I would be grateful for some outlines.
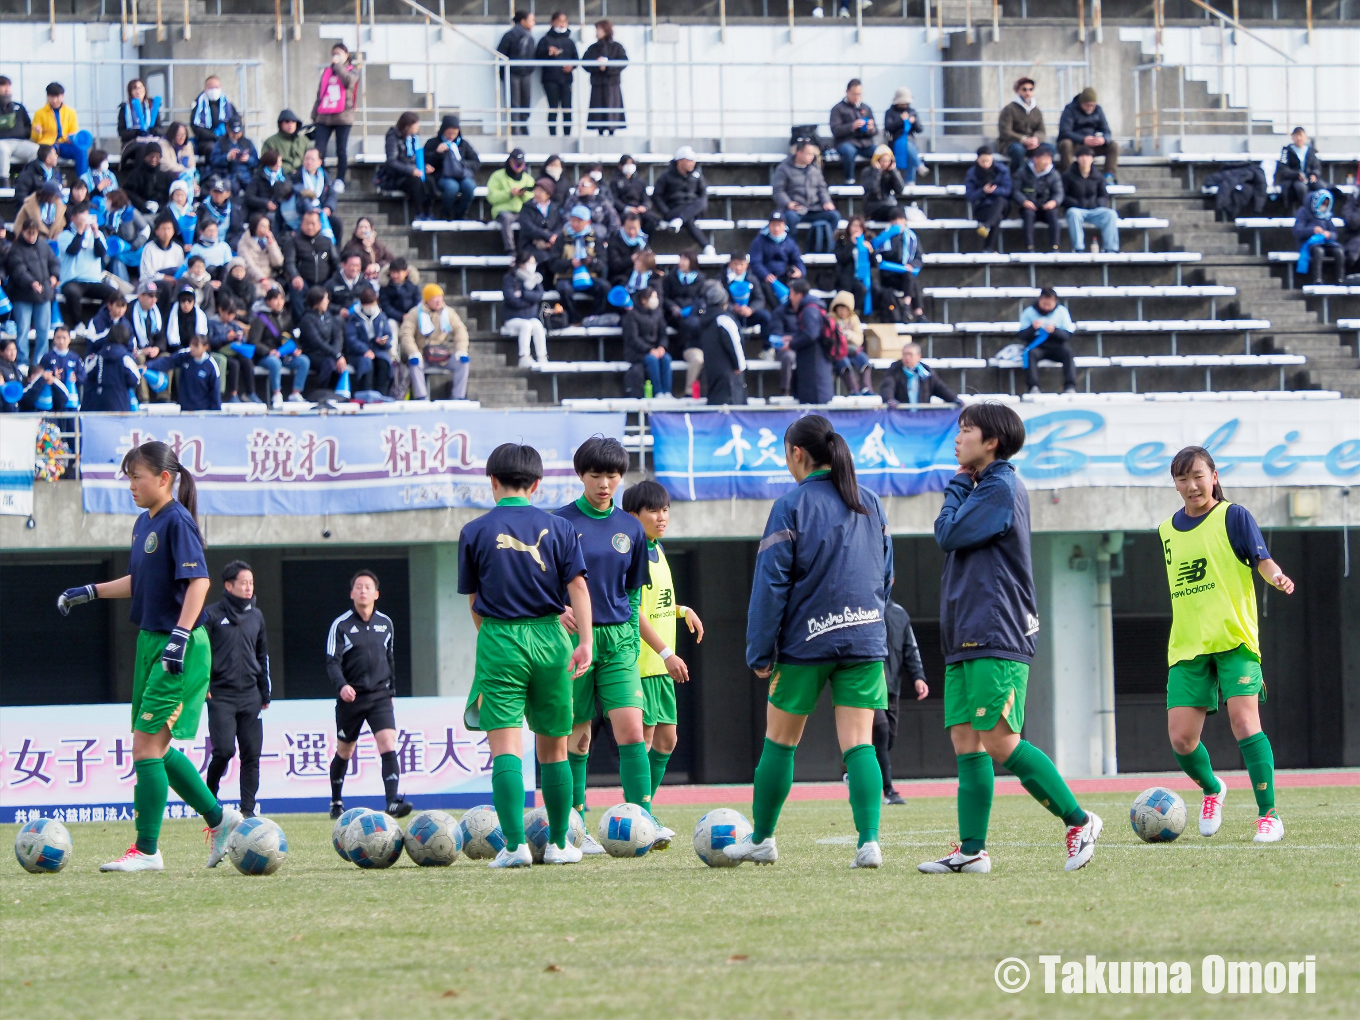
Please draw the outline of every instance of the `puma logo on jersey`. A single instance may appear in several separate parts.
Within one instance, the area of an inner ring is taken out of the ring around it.
[[[1178,567],[1176,581],[1177,586],[1202,582],[1207,575],[1207,558],[1197,558],[1189,561],[1182,561]]]
[[[543,538],[549,534],[549,529],[543,529],[540,533],[536,542],[532,546],[509,535],[502,533],[498,534],[496,548],[528,553],[541,570],[546,572],[546,565],[538,548]]]

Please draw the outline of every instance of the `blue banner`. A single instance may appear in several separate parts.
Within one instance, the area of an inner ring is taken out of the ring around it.
[[[653,414],[649,420],[654,437],[653,453],[656,475],[674,500],[774,499],[795,485],[786,467],[783,434],[790,424],[807,411],[780,409]],[[853,451],[859,482],[881,496],[907,496],[929,491],[941,491],[958,468],[952,451],[959,409],[953,407],[910,411],[880,409],[824,412]]]
[[[531,444],[543,455],[545,476],[533,502],[555,508],[580,495],[581,485],[572,467],[572,454],[583,441],[596,434],[623,439],[624,414],[520,411],[437,411],[401,414],[227,416],[218,413],[186,414],[163,418],[133,415],[93,414],[81,415],[83,504],[87,513],[138,513],[119,465],[128,449],[154,439],[168,443],[198,482],[200,512],[209,515],[304,515],[364,513],[431,508],[493,506],[485,459],[497,445],[509,441]]]

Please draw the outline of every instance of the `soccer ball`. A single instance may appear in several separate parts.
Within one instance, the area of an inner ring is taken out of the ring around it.
[[[588,833],[588,829],[584,819],[580,812],[573,808],[570,815],[568,834],[568,842],[575,847],[579,848],[583,846]]]
[[[622,803],[606,810],[601,817],[598,829],[598,840],[611,856],[622,858],[644,856],[656,840],[658,832],[655,820],[644,808],[632,803]]]
[[[1187,808],[1182,798],[1173,791],[1163,788],[1155,787],[1143,791],[1135,800],[1130,810],[1130,821],[1134,832],[1145,842],[1169,842],[1175,840],[1184,830],[1187,823]]]
[[[40,817],[22,826],[17,833],[15,843],[15,855],[18,862],[26,871],[36,874],[60,871],[70,859],[72,852],[72,841],[68,831],[60,821]]]
[[[527,812],[524,820],[526,839],[530,846],[534,862],[541,864],[549,839],[550,829],[546,809],[540,807]],[[580,813],[573,808],[571,812],[567,837],[569,843],[578,848],[582,846],[588,831]]]
[[[461,827],[456,819],[444,812],[431,810],[418,813],[409,822],[405,835],[405,849],[415,864],[423,866],[446,866],[455,862],[462,845]]]
[[[480,805],[470,809],[464,813],[459,823],[462,836],[462,848],[465,855],[472,859],[487,860],[494,858],[506,843],[495,809],[489,805]]]
[[[387,814],[370,811],[353,819],[345,829],[342,839],[342,845],[349,860],[362,868],[388,868],[400,858],[405,838],[397,821]]]
[[[726,856],[722,848],[739,841],[752,833],[752,825],[739,811],[727,808],[719,808],[709,812],[696,823],[693,838],[693,845],[696,853],[702,861],[710,867],[732,867],[741,863]]]
[[[228,835],[225,854],[240,873],[250,875],[270,875],[280,868],[288,853],[288,844],[286,836],[278,824],[268,818],[254,817],[242,820]]]
[[[353,819],[367,813],[373,813],[371,809],[364,807],[356,807],[344,811],[336,821],[333,827],[332,838],[333,846],[339,856],[348,863],[350,859],[342,846],[342,839],[345,829]]]

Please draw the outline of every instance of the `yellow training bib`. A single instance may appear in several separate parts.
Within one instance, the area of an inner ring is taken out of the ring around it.
[[[649,551],[653,544],[658,558],[650,564],[650,583],[643,587],[640,612],[658,634],[666,646],[674,648],[677,631],[677,605],[671,572],[661,543],[649,543]],[[641,676],[665,675],[667,671],[663,659],[643,640],[639,660],[639,672]]]
[[[1226,652],[1243,645],[1260,658],[1257,610],[1252,570],[1238,558],[1229,541],[1226,527],[1227,501],[1220,501],[1209,512],[1206,519],[1189,532],[1179,532],[1168,518],[1159,527],[1173,609],[1173,620],[1168,649],[1169,666],[1209,653]]]

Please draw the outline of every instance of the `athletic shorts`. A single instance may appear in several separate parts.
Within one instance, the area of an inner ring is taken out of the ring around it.
[[[1183,660],[1171,666],[1168,675],[1167,707],[1197,707],[1214,714],[1218,709],[1220,693],[1224,701],[1231,697],[1258,695],[1261,702],[1266,702],[1266,690],[1259,658],[1243,644],[1229,651],[1204,654],[1189,660]]]
[[[196,736],[211,677],[211,647],[205,628],[199,626],[192,631],[185,653],[183,671],[178,675],[169,674],[163,669],[161,658],[171,635],[160,632],[140,631],[137,640],[131,707],[132,730],[155,734],[168,724],[175,739],[186,740]]]
[[[464,718],[469,729],[484,731],[519,727],[526,721],[534,734],[551,737],[569,736],[572,728],[572,685],[569,667],[573,646],[557,615],[517,620],[484,619],[477,637],[475,675]]]
[[[645,726],[663,724],[676,725],[678,721],[674,679],[668,674],[641,677],[644,698],[643,721]]]
[[[1022,662],[992,657],[981,657],[946,665],[944,685],[944,724],[946,728],[967,723],[975,730],[989,731],[1003,719],[1014,733],[1021,733],[1023,724],[1029,665]]]
[[[833,705],[869,709],[883,709],[887,707],[887,689],[882,660],[864,662],[834,662],[807,664],[793,664],[775,663],[769,682],[768,700],[776,708],[795,715],[810,715],[814,710],[823,688],[830,682]]]
[[[358,694],[352,703],[337,699],[335,715],[338,741],[352,743],[357,741],[366,721],[372,734],[385,729],[396,729],[392,694],[385,692]]]
[[[640,648],[639,630],[636,624],[627,622],[619,624],[599,625],[593,628],[593,655],[591,667],[574,682],[573,700],[574,720],[577,724],[593,720],[595,701],[598,696],[606,715],[618,707],[644,709],[644,694],[638,667]]]

